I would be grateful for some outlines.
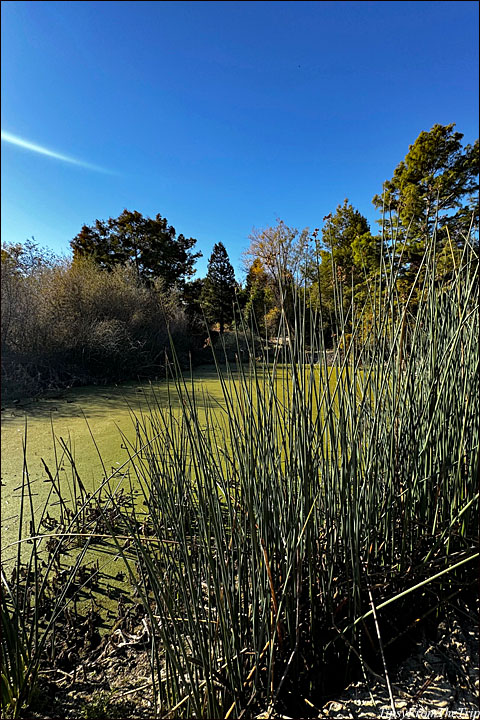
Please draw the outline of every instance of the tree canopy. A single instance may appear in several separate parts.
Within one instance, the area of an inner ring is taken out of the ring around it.
[[[310,268],[309,274],[311,283],[310,296],[317,307],[321,303],[324,311],[331,312],[334,306],[335,285],[340,286],[346,310],[352,298],[363,299],[366,291],[365,284],[370,276],[376,273],[379,267],[381,242],[379,238],[372,235],[368,221],[361,213],[352,206],[346,197],[343,203],[338,205],[335,212],[325,217],[321,240],[317,241],[317,256]]]
[[[187,238],[182,234],[177,235],[174,227],[168,224],[167,220],[158,213],[154,218],[144,217],[137,211],[132,212],[125,209],[118,218],[110,218],[107,222],[96,220],[93,226],[84,225],[81,231],[70,243],[73,250],[74,260],[81,257],[91,257],[102,269],[111,270],[118,265],[132,265],[141,279],[148,284],[160,278],[164,288],[168,289],[177,284],[181,284],[194,273],[193,267],[196,259],[202,254],[190,252],[197,241],[193,238]]]
[[[337,206],[335,214],[327,216],[322,232],[322,247],[332,254],[333,261],[345,277],[349,279],[353,272],[360,280],[365,268],[371,269],[379,264],[379,240],[372,236],[367,219],[349,203],[347,197],[343,204]]]
[[[261,262],[266,272],[272,277],[276,284],[283,282],[287,279],[296,279],[301,276],[310,257],[311,241],[308,228],[299,231],[286,225],[283,220],[279,220],[276,226],[259,230],[254,228],[249,237],[250,244],[244,255],[249,263],[258,258]]]
[[[454,130],[455,124],[444,125],[435,124],[430,131],[421,132],[403,160],[396,167],[392,178],[383,184],[383,194],[373,197],[373,204],[384,212],[384,226],[391,239],[396,236],[404,243],[405,262],[416,265],[423,253],[426,239],[431,237],[435,227],[440,241],[445,241],[447,228],[453,242],[459,247],[471,228],[472,217],[478,221],[478,177],[479,145],[477,139],[473,145],[461,146],[463,134]]]
[[[165,322],[186,354],[205,345],[205,318],[223,334],[234,318],[233,307],[237,302],[249,330],[270,342],[276,337],[280,344],[301,331],[308,345],[314,328],[321,327],[327,344],[334,343],[341,327],[357,341],[371,332],[375,306],[385,294],[391,272],[395,279],[392,312],[414,318],[423,301],[427,270],[440,292],[446,289],[467,255],[472,278],[478,263],[478,171],[479,141],[462,146],[463,135],[452,125],[436,125],[419,135],[372,203],[382,212],[382,233],[373,234],[366,217],[345,198],[312,232],[291,227],[283,221],[251,232],[245,258],[246,281],[241,289],[236,283],[234,271],[223,243],[216,243],[209,259],[207,277],[193,279],[195,260],[202,254],[194,251],[196,240],[177,233],[159,213],[153,218],[125,209],[118,217],[85,225],[71,243],[74,258],[59,258],[31,241],[2,244],[1,268],[3,376],[12,386],[45,387],[57,379],[111,377],[115,370],[119,377],[138,370],[155,375],[164,359],[168,333]],[[301,307],[306,308],[308,322],[298,325],[296,311]]]

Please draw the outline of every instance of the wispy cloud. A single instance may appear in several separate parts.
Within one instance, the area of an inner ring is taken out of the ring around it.
[[[36,144],[23,139],[8,132],[1,130],[1,140],[11,144],[36,153],[44,155],[48,157],[99,172],[110,174],[116,174],[111,171],[101,167],[67,156]]]

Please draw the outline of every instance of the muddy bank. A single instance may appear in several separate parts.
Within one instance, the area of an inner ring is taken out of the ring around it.
[[[150,625],[139,604],[128,609],[97,645],[71,657],[73,664],[64,663],[44,673],[41,692],[35,708],[21,716],[38,720],[52,720],[56,718],[111,718],[117,720],[154,717],[154,696],[149,656]],[[424,718],[476,718],[480,717],[479,694],[479,637],[478,612],[463,604],[448,611],[444,620],[439,623],[435,639],[420,636],[409,657],[388,673],[397,717]],[[386,680],[366,670],[365,680],[351,684],[338,698],[317,708],[305,698],[298,698],[298,714],[290,715],[266,711],[255,716],[257,720],[297,718],[390,718],[394,716]]]

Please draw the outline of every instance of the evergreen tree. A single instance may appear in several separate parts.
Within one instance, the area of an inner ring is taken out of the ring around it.
[[[200,253],[190,252],[197,241],[193,238],[186,238],[181,234],[177,235],[174,227],[168,225],[167,220],[159,214],[154,218],[143,217],[138,211],[132,212],[125,209],[118,218],[111,218],[106,222],[96,220],[94,226],[83,226],[82,230],[71,242],[74,260],[83,257],[91,257],[102,269],[110,270],[119,265],[133,265],[139,277],[149,285],[156,279],[161,279],[164,289],[169,289],[182,283],[194,273],[193,266]]]
[[[362,279],[365,268],[372,269],[379,265],[379,240],[371,235],[369,223],[365,217],[348,202],[347,197],[342,205],[338,205],[335,214],[327,217],[326,222],[322,230],[323,248],[333,255],[333,261],[342,276],[351,281],[353,275],[354,284]]]
[[[345,199],[343,205],[338,205],[335,214],[331,214],[324,218],[325,224],[322,230],[322,240],[317,243],[317,252],[320,265],[311,267],[310,276],[313,282],[313,298],[321,298],[324,310],[332,313],[334,306],[334,280],[341,288],[344,299],[348,305],[351,299],[353,289],[354,298],[363,299],[369,277],[379,270],[381,241],[378,237],[372,236],[367,219]]]
[[[343,204],[337,206],[336,212],[325,217],[321,241],[318,237],[319,229],[314,230],[313,237],[316,243],[316,260],[310,263],[308,275],[310,282],[307,295],[311,306],[321,310],[323,327],[327,339],[338,321],[337,315],[341,298],[346,326],[348,327],[351,315],[349,311],[352,300],[356,303],[364,303],[368,296],[368,286],[372,278],[379,271],[380,261],[381,240],[371,234],[368,220],[345,199]]]
[[[236,286],[234,270],[230,262],[224,245],[220,242],[215,244],[208,263],[208,269],[201,294],[201,304],[206,317],[210,324],[219,323],[220,333],[223,334],[225,326],[233,320],[233,305],[235,297]]]
[[[201,307],[201,295],[205,279],[197,278],[196,279],[185,283],[183,291],[183,302],[185,310],[187,316],[194,325],[199,325],[203,328],[204,325]]]
[[[453,248],[461,248],[474,218],[474,227],[478,222],[478,176],[479,142],[462,147],[463,134],[454,131],[455,123],[444,126],[437,124],[428,132],[422,132],[410,147],[405,159],[396,167],[392,179],[385,182],[382,195],[376,195],[373,199],[374,205],[384,213],[383,223],[392,241],[396,236],[398,249],[407,275],[414,276],[424,253],[426,243],[432,238],[434,227],[437,231],[437,247],[438,253],[447,243],[450,256],[450,240]]]

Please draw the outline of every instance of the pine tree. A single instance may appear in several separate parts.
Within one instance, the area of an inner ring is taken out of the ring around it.
[[[369,224],[366,218],[348,202],[347,197],[343,204],[337,206],[335,214],[326,218],[326,222],[322,230],[324,248],[333,254],[333,259],[335,264],[345,278],[351,281],[351,275],[360,275],[361,280],[365,266],[369,268],[378,262],[379,254],[378,239],[371,236]],[[354,277],[354,282],[360,278]]]
[[[334,304],[334,277],[342,285],[342,293],[347,309],[352,297],[352,291],[357,300],[365,299],[366,279],[379,271],[381,239],[372,235],[367,219],[345,199],[343,205],[338,205],[335,214],[331,214],[324,218],[325,224],[322,230],[322,241],[318,243],[318,252],[322,264],[317,268],[313,267],[312,278],[315,284],[319,283],[319,294],[323,299],[324,309],[333,310]]]
[[[206,317],[210,324],[219,323],[220,333],[223,334],[225,325],[233,320],[233,305],[235,297],[236,284],[234,270],[230,262],[224,245],[220,242],[215,244],[208,263],[208,269],[201,295],[201,304]]]
[[[473,233],[478,232],[478,178],[479,144],[477,139],[473,145],[461,146],[463,134],[455,131],[454,123],[444,126],[437,124],[428,132],[422,132],[410,147],[405,159],[396,167],[392,179],[385,182],[382,194],[374,197],[372,203],[386,215],[382,220],[384,231],[392,240],[395,235],[407,277],[414,278],[419,267],[427,244],[432,239],[435,229],[437,240],[437,253],[443,246],[447,251],[447,256],[451,257],[454,248],[461,248],[473,222]]]

